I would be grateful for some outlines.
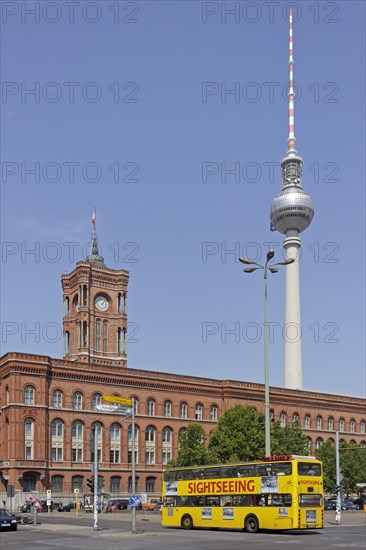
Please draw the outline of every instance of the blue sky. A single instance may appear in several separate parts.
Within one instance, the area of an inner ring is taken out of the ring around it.
[[[365,396],[365,168],[364,164],[365,66],[364,2],[235,2],[164,1],[104,2],[2,2],[2,243],[1,284],[2,352],[19,351],[62,357],[62,298],[60,274],[71,271],[90,240],[92,207],[96,206],[98,237],[107,266],[130,270],[128,367],[218,378],[263,382],[263,281],[260,273],[244,274],[237,258],[241,254],[262,260],[273,242],[277,260],[282,259],[282,235],[269,231],[269,208],[281,184],[279,163],[286,153],[288,126],[287,104],[283,93],[288,81],[288,23],[284,16],[289,5],[294,5],[295,80],[298,86],[295,125],[298,152],[304,159],[303,188],[313,196],[316,214],[309,229],[302,234],[301,283],[304,389]],[[268,280],[269,321],[274,325],[269,349],[270,385],[283,385],[283,357],[284,271]]]

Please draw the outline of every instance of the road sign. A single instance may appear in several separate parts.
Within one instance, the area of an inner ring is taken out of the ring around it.
[[[51,490],[47,490],[46,492],[47,496],[47,499],[50,499],[51,497]]]
[[[106,401],[112,403],[116,403],[122,405],[131,406],[132,404],[132,399],[124,398],[116,396],[110,395],[105,395],[101,397]]]
[[[75,495],[79,494],[79,488],[74,488],[74,493]]]
[[[132,495],[129,500],[129,504],[133,507],[139,506],[141,502],[140,497],[137,495]]]
[[[111,403],[109,404],[99,404],[95,407],[98,411],[105,412],[111,412],[111,413],[115,412],[119,412],[124,409],[117,403],[113,404]]]

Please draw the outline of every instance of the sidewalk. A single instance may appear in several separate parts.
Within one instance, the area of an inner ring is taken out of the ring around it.
[[[80,513],[76,518],[74,513],[57,513],[53,512],[52,514],[39,514],[37,518],[39,522],[35,527],[31,524],[19,526],[20,529],[38,529],[44,531],[54,531],[67,532],[68,529],[77,527],[79,532],[85,531],[90,532],[93,528],[93,514]],[[110,513],[98,515],[98,534],[118,535],[127,536],[131,536],[131,515],[127,513]],[[326,511],[324,514],[324,527],[357,526],[366,526],[366,513],[362,511],[348,511],[342,512],[340,524],[337,524],[335,518],[335,511]],[[161,514],[141,514],[137,514],[136,523],[137,530],[140,535],[157,535],[161,530],[160,526]]]

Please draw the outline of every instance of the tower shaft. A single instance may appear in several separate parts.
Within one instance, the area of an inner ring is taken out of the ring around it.
[[[295,260],[293,263],[286,266],[285,301],[284,338],[285,342],[284,347],[284,387],[294,389],[301,389],[303,385],[302,380],[302,338],[300,308],[300,284],[299,261],[299,254],[301,245],[301,241],[296,230],[291,230],[287,232],[284,243],[284,247],[286,254],[286,258]]]

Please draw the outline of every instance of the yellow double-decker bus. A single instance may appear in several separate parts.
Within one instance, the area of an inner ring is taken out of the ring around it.
[[[285,455],[268,457],[256,462],[167,469],[163,472],[163,494],[162,525],[182,527],[187,530],[195,527],[216,528],[240,528],[255,534],[259,529],[280,530],[323,528],[324,524],[322,463],[314,457],[306,456]]]

